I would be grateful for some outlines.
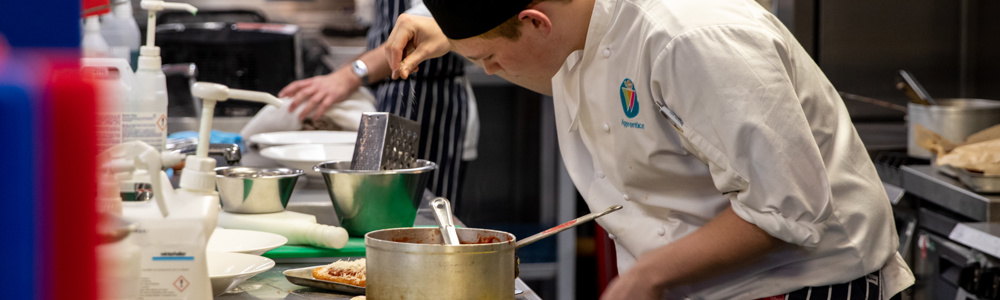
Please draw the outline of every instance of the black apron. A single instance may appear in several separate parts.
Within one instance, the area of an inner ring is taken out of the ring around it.
[[[436,195],[448,198],[455,205],[459,192],[460,167],[462,158],[466,125],[468,121],[468,96],[464,83],[455,79],[464,74],[465,60],[456,54],[449,53],[444,56],[422,62],[417,72],[410,75],[410,80],[393,80],[389,79],[377,83],[372,87],[376,101],[375,106],[378,111],[392,113],[418,122],[421,126],[418,158],[437,163],[437,167],[427,187]],[[386,40],[394,27],[397,16],[410,8],[409,0],[375,0],[375,19],[368,32],[367,41],[368,50],[375,49]]]

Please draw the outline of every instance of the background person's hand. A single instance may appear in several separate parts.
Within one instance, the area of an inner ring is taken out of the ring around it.
[[[284,88],[279,92],[278,96],[284,98],[291,98],[292,103],[289,107],[289,111],[295,111],[299,106],[304,105],[305,107],[298,116],[299,120],[303,120],[308,117],[315,119],[319,118],[334,104],[343,101],[361,86],[361,80],[348,68],[341,68],[327,75],[317,76],[293,82]]]
[[[418,64],[425,60],[442,56],[450,51],[451,45],[433,18],[406,14],[404,13],[399,16],[391,33],[384,44],[387,58],[393,79],[401,78],[405,79],[416,70]]]

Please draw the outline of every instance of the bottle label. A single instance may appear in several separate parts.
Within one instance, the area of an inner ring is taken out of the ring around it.
[[[140,275],[138,280],[140,300],[166,299],[193,300],[200,299],[210,299],[211,287],[208,274],[205,248],[207,239],[201,223],[188,220],[143,220],[132,233],[137,245],[141,247]]]
[[[102,113],[98,115],[98,139],[99,149],[105,149],[113,145],[136,140],[144,142],[157,149],[163,149],[167,134],[167,114],[146,112],[142,113],[128,112],[124,113]]]

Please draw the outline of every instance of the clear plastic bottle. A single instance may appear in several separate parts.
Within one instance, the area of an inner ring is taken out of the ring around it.
[[[109,53],[109,45],[102,36],[100,32],[100,24],[97,16],[86,17],[84,23],[84,32],[81,43],[82,53],[83,57],[108,57]]]
[[[100,31],[108,45],[111,57],[122,58],[127,60],[134,70],[137,64],[137,60],[141,43],[141,38],[139,28],[133,16],[131,1],[126,0],[122,2],[117,2],[111,13],[100,16],[101,23],[101,27]]]

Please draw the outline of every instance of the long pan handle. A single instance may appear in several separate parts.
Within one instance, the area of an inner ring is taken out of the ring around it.
[[[516,243],[516,249],[518,249],[529,244],[576,226],[580,224],[588,222],[597,218],[621,209],[622,205],[614,205],[601,212],[595,212],[561,224],[521,240]]]

